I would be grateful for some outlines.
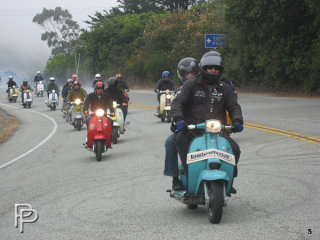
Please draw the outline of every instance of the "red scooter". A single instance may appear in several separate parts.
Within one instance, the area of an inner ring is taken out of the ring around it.
[[[95,152],[97,161],[101,161],[101,157],[102,153],[107,151],[108,148],[111,148],[111,136],[112,128],[110,119],[106,116],[106,112],[102,109],[99,109],[93,113],[88,126],[88,137],[87,146],[88,150],[93,150],[91,151]]]

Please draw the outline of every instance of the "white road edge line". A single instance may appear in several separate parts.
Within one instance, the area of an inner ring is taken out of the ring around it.
[[[34,113],[39,114],[47,118],[52,122],[54,126],[53,129],[49,135],[42,141],[34,147],[28,151],[10,161],[2,165],[0,165],[0,169],[2,169],[8,166],[21,159],[29,154],[34,151],[49,140],[55,133],[58,127],[57,124],[54,119],[47,115],[46,114],[31,110],[27,110],[26,108],[26,110]],[[0,105],[3,105],[7,107],[15,108],[17,107],[10,106],[5,104],[1,104],[0,102]]]

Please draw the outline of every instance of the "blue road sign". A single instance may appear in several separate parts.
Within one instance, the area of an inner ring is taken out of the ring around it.
[[[214,48],[225,47],[225,35],[223,34],[205,34],[205,48]]]

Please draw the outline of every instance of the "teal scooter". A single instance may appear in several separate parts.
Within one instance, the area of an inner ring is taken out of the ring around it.
[[[205,129],[205,135],[197,137],[192,141],[189,147],[189,152],[187,156],[187,171],[184,171],[182,163],[179,168],[179,174],[184,190],[168,190],[171,197],[187,205],[188,209],[196,209],[200,205],[206,205],[208,209],[208,218],[211,223],[220,223],[223,212],[223,207],[227,206],[228,199],[231,195],[230,191],[233,181],[234,171],[236,163],[234,154],[233,154],[231,146],[227,139],[219,136],[219,132],[231,130],[231,126],[223,126],[219,120],[208,120],[204,123],[193,125],[189,125],[188,129]]]

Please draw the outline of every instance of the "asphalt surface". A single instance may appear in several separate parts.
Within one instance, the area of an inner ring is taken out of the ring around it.
[[[182,204],[170,198],[166,190],[171,187],[171,178],[163,176],[164,158],[164,142],[170,132],[168,123],[163,123],[153,115],[157,102],[155,94],[150,91],[130,91],[130,98],[135,107],[129,107],[127,131],[111,149],[104,153],[101,162],[97,162],[93,153],[86,150],[82,145],[86,136],[86,130],[76,131],[62,117],[60,106],[55,112],[48,109],[44,102],[46,98],[35,98],[31,109],[24,109],[17,103],[8,103],[3,88],[0,94],[0,107],[19,119],[21,126],[7,141],[0,145],[0,240],[19,239],[211,239],[320,239],[320,185],[319,181],[320,167],[320,145],[304,141],[299,139],[246,127],[242,133],[231,135],[239,143],[242,152],[239,164],[239,175],[234,184],[239,193],[232,196],[224,213],[220,224],[214,225],[209,223],[205,206],[201,206],[196,210],[189,210]],[[320,99],[312,99],[272,97],[240,94],[239,99],[246,122],[303,134],[316,139],[320,139]],[[24,233],[14,226],[14,206],[18,203],[30,203],[40,216],[36,222],[24,224]]]

